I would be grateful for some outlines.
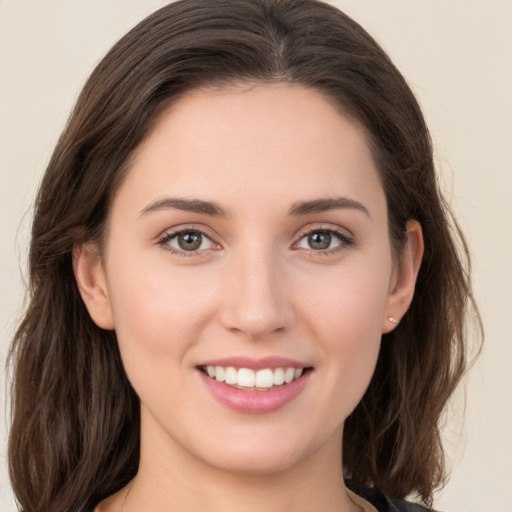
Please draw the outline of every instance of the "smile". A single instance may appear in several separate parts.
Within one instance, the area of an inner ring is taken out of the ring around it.
[[[285,358],[277,358],[271,357],[258,360],[242,357],[237,358],[229,358],[205,362],[197,367],[198,373],[206,388],[214,399],[224,406],[239,413],[250,414],[262,414],[277,411],[296,399],[307,385],[311,378],[314,368]]]
[[[289,384],[301,377],[306,368],[283,367],[273,368],[264,368],[257,370],[241,367],[241,368],[208,365],[200,369],[211,378],[224,383],[237,389],[268,391],[285,384]]]

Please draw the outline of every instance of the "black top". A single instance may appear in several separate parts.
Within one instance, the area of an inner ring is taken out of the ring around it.
[[[378,512],[429,512],[429,509],[417,504],[410,503],[403,500],[391,499],[386,497],[379,491],[373,488],[367,488],[358,486],[352,482],[346,481],[346,485],[350,490],[370,503],[376,508]],[[93,512],[97,505],[93,504],[85,507],[81,512]]]
[[[347,479],[345,482],[347,488],[370,503],[376,508],[378,512],[434,512],[420,505],[397,499],[391,499],[384,496],[381,492],[374,488],[362,487]]]

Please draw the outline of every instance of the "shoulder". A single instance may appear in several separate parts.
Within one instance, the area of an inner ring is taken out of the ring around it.
[[[399,499],[392,499],[385,496],[379,491],[374,488],[360,486],[349,480],[346,480],[346,485],[350,490],[370,503],[376,508],[378,512],[436,512],[418,504],[412,503]]]

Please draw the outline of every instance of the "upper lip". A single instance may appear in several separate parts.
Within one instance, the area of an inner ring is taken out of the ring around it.
[[[260,358],[255,358],[240,356],[236,357],[229,357],[216,359],[205,361],[199,364],[198,367],[215,366],[245,368],[256,370],[265,369],[290,368],[290,367],[298,369],[311,366],[299,361],[284,357],[279,357],[271,356]]]

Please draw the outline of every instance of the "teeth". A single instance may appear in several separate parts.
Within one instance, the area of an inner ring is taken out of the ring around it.
[[[291,383],[294,379],[295,369],[293,368],[287,368],[284,373],[284,379],[285,383]]]
[[[245,368],[239,368],[237,376],[238,377],[237,382],[238,385],[244,387],[254,387],[255,383],[255,374],[254,370]]]
[[[220,366],[216,366],[215,369],[215,377],[217,381],[222,382],[225,380],[225,372],[224,368]]]
[[[225,369],[225,382],[230,385],[237,384],[237,370],[233,367],[229,367]]]
[[[303,373],[303,368],[295,368],[291,367],[271,369],[262,369],[255,371],[248,368],[242,368],[215,366],[206,366],[206,372],[209,377],[215,379],[220,382],[224,382],[235,387],[252,388],[262,390],[267,390],[275,386],[279,386],[285,383],[290,383],[300,377]]]
[[[262,370],[258,370],[256,373],[255,383],[256,387],[261,388],[271,388],[274,384],[273,378],[273,374],[272,370],[268,369],[264,369]]]
[[[274,385],[282,385],[284,382],[284,372],[283,368],[279,368],[274,371],[274,375],[273,379]]]

